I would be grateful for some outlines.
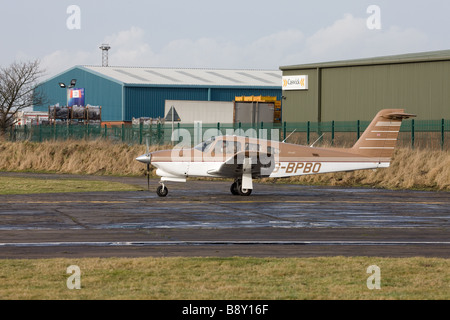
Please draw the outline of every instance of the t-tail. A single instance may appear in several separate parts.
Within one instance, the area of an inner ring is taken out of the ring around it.
[[[383,163],[389,166],[392,157],[396,146],[398,137],[402,123],[402,120],[417,116],[415,115],[405,113],[403,109],[386,109],[380,111],[375,117],[369,126],[351,150],[356,153],[366,157],[375,158],[381,163]]]

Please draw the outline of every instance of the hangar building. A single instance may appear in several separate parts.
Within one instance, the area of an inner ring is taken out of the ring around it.
[[[280,67],[283,74],[283,121],[294,122],[312,121],[313,122],[371,120],[379,110],[387,108],[404,108],[407,112],[419,115],[417,120],[429,120],[450,119],[450,50],[390,56],[367,59],[285,66]]]
[[[236,96],[275,96],[281,100],[281,72],[277,70],[234,70],[200,69],[157,68],[118,67],[76,66],[64,72],[43,82],[38,86],[47,96],[49,104],[53,105],[58,103],[63,106],[67,104],[67,91],[59,86],[59,82],[69,85],[72,79],[76,79],[76,88],[83,88],[85,95],[85,104],[102,107],[102,118],[103,122],[118,123],[131,122],[133,118],[147,117],[152,118],[165,117],[165,100],[221,101],[234,101]],[[34,111],[48,111],[48,105],[34,107]]]

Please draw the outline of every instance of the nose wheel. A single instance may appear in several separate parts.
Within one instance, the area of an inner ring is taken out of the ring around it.
[[[162,184],[158,187],[156,192],[159,197],[166,197],[168,194],[168,188],[163,184]]]

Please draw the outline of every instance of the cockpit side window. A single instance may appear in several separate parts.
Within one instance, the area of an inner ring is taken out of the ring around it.
[[[202,143],[195,147],[195,149],[205,153],[209,151],[215,141],[215,139],[213,138],[210,139]]]
[[[215,148],[216,149],[216,153],[225,154],[235,154],[240,151],[241,151],[241,143],[237,141],[229,140],[224,140],[222,141],[218,141],[218,142]]]

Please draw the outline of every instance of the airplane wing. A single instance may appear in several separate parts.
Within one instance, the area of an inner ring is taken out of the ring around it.
[[[268,177],[273,171],[275,167],[275,159],[274,155],[255,151],[244,151],[236,153],[234,156],[229,157],[217,170],[212,170],[207,173],[222,177],[237,178],[242,177],[244,173],[251,171],[252,178]]]

